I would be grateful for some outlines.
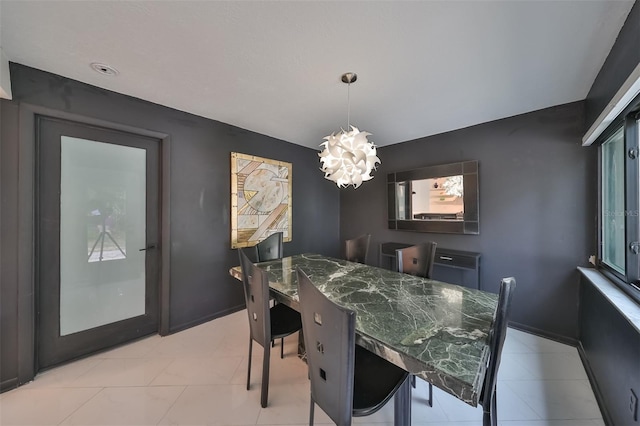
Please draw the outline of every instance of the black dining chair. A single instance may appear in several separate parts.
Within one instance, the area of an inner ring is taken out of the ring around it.
[[[257,262],[262,262],[279,259],[283,257],[283,232],[276,232],[260,242],[256,244]]]
[[[283,232],[277,232],[272,234],[257,244],[255,246],[256,262],[262,262],[279,259],[283,258]],[[284,340],[281,338],[281,346],[284,346]],[[275,345],[275,340],[271,344],[273,348]],[[274,306],[278,302],[273,300]]]
[[[252,349],[254,339],[263,349],[263,363],[261,397],[261,404],[262,408],[267,407],[270,358],[271,344],[273,340],[283,338],[301,330],[302,326],[300,314],[296,311],[283,304],[277,304],[273,307],[269,307],[269,285],[267,273],[252,263],[243,250],[239,249],[239,254],[241,266],[245,298],[250,327],[249,349],[247,379],[247,390],[251,389],[250,384]],[[281,356],[282,358],[284,345],[281,345]]]
[[[408,373],[404,370],[363,348],[355,344],[355,329],[356,315],[354,311],[337,305],[324,296],[313,284],[305,273],[298,269],[297,274],[298,293],[299,297],[311,387],[311,393],[309,425],[312,426],[314,421],[314,408],[316,403],[338,426],[351,426],[352,417],[366,416],[375,413],[386,404],[407,379]]]
[[[432,278],[436,247],[437,243],[433,242],[429,242],[396,250],[396,263],[398,272],[405,273],[430,279]],[[433,387],[431,383],[428,383],[428,393],[427,406],[433,407]],[[411,376],[412,387],[416,388],[415,376]]]
[[[366,260],[368,252],[370,242],[371,234],[366,234],[353,239],[349,239],[345,241],[345,256],[346,260],[359,263],[366,264]]]
[[[432,277],[437,242],[429,242],[421,244],[412,246],[396,250],[396,261],[398,272],[405,273],[429,279]]]
[[[496,316],[491,331],[490,339],[489,343],[490,347],[490,354],[484,381],[480,397],[480,403],[483,408],[483,426],[497,426],[497,379],[503,345],[506,337],[509,313],[513,292],[516,286],[516,280],[512,277],[501,279]]]

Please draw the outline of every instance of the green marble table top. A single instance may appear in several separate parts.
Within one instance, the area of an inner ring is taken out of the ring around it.
[[[301,268],[319,289],[333,301],[356,312],[357,343],[473,406],[477,406],[489,354],[488,337],[497,306],[497,295],[441,282],[412,276],[384,269],[313,254],[304,254],[257,264],[268,272],[271,289],[276,298],[294,308],[298,308],[296,269]],[[235,266],[229,273],[241,280],[241,269]]]

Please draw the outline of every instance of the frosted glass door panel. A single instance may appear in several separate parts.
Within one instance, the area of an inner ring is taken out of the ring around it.
[[[60,228],[60,335],[63,336],[145,314],[145,252],[139,250],[145,247],[146,211],[146,151],[142,149],[63,136],[61,141]]]

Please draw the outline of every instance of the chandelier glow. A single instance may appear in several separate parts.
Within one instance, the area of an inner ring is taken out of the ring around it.
[[[338,133],[323,137],[326,141],[319,145],[325,149],[319,154],[321,165],[321,169],[325,174],[325,178],[336,183],[339,188],[351,185],[356,189],[365,181],[372,180],[371,172],[376,169],[376,164],[380,164],[380,159],[376,156],[376,146],[367,140],[368,132],[362,132],[352,125],[350,131],[342,130]]]

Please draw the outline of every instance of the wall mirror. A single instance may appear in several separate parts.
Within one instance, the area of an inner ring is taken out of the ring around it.
[[[406,171],[388,173],[388,223],[389,229],[423,232],[471,234],[479,234],[479,216],[478,163],[476,160],[427,167]]]

